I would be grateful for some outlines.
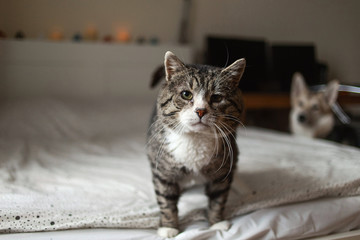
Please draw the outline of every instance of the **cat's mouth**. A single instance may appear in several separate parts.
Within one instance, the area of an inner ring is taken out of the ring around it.
[[[194,123],[190,125],[190,129],[193,131],[202,131],[206,130],[210,128],[210,126],[203,122],[198,122]]]

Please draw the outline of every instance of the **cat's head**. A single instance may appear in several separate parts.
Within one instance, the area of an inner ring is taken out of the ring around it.
[[[246,65],[245,59],[241,59],[236,61],[228,67],[223,69],[204,65],[186,65],[177,57],[171,52],[167,52],[165,55],[164,67],[165,65],[166,80],[161,89],[158,99],[158,109],[159,117],[167,127],[178,133],[203,133],[212,134],[216,136],[230,133],[235,131],[236,127],[241,124],[240,120],[243,108],[243,104],[240,90],[238,86]]]

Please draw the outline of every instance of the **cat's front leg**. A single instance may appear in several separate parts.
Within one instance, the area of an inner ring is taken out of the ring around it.
[[[208,219],[210,226],[211,224],[211,229],[226,230],[230,227],[230,223],[228,221],[224,221],[224,215],[223,217],[225,207],[230,189],[231,179],[229,175],[227,178],[220,180],[222,181],[216,180],[211,182],[206,185],[206,193],[209,199],[208,214]]]
[[[165,237],[173,237],[177,235],[179,231],[178,230],[178,210],[177,205],[180,193],[180,189],[178,184],[174,182],[167,180],[165,177],[158,174],[153,174],[153,179],[157,201],[160,208],[160,226],[158,230],[158,235]]]

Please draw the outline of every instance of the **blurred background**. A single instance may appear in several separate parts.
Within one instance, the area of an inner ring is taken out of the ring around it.
[[[247,105],[247,124],[287,131],[290,105],[288,98],[292,74],[296,71],[301,71],[309,85],[323,84],[335,78],[343,84],[360,86],[359,50],[358,46],[360,39],[360,2],[356,0],[304,0],[298,1],[276,0],[170,0],[100,0],[31,0],[0,0],[0,93],[3,98],[49,96],[71,97],[88,96],[155,96],[156,93],[148,88],[152,72],[161,64],[166,50],[171,50],[186,62],[204,63],[224,67],[239,58],[246,57],[248,66],[241,84]],[[342,103],[354,105],[359,101],[346,99]]]

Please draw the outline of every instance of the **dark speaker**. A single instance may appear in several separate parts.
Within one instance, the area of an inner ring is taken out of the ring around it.
[[[304,77],[308,85],[315,85],[320,83],[318,68],[316,61],[316,57],[315,48],[313,45],[272,45],[272,74],[271,81],[274,82],[280,83],[281,91],[289,92],[290,90],[292,77],[295,72],[300,72]]]
[[[246,69],[245,71],[239,87],[244,91],[261,91],[262,85],[266,82],[268,74],[267,63],[267,46],[265,41],[260,40],[256,40],[233,38],[209,36],[207,39],[207,49],[206,64],[219,67],[226,67],[238,59],[245,58],[247,63]]]

